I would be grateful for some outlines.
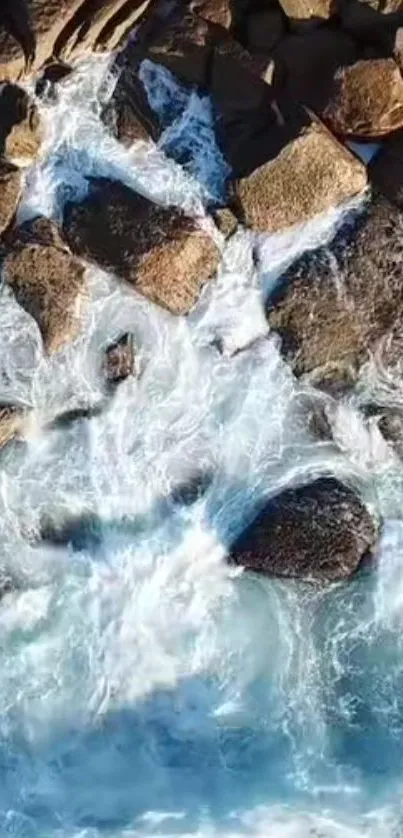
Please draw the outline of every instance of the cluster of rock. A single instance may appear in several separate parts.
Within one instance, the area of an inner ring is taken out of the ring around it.
[[[46,352],[56,352],[78,334],[87,297],[85,266],[90,262],[100,266],[173,315],[186,315],[198,300],[202,286],[213,278],[220,260],[219,247],[203,227],[176,208],[159,206],[121,183],[103,178],[89,178],[86,198],[68,202],[61,225],[41,217],[19,227],[15,221],[25,169],[40,151],[41,127],[37,106],[19,83],[36,77],[38,96],[61,82],[76,60],[98,50],[114,50],[113,67],[119,73],[115,90],[101,117],[107,129],[127,147],[135,141],[157,142],[173,116],[152,111],[142,80],[141,66],[145,59],[169,70],[182,85],[211,96],[216,140],[230,171],[221,204],[209,208],[216,224],[227,236],[241,223],[257,233],[274,233],[302,223],[372,188],[372,198],[357,219],[341,230],[330,248],[310,253],[291,267],[267,303],[268,324],[279,335],[282,353],[297,377],[303,377],[336,397],[353,386],[364,363],[377,356],[385,366],[399,368],[403,317],[402,245],[403,167],[403,0],[181,0],[171,5],[154,0],[3,0],[0,16],[0,251],[2,274],[20,304],[37,322]],[[233,547],[233,560],[256,570],[283,575],[335,580],[351,574],[374,546],[377,528],[352,490],[329,478],[287,490],[267,505]],[[105,353],[104,380],[109,389],[136,370],[133,335],[122,335]],[[20,433],[24,418],[19,407],[4,405],[0,415],[0,445]],[[351,149],[350,141],[382,141],[382,149],[367,167]],[[395,444],[403,422],[380,411],[379,427]]]

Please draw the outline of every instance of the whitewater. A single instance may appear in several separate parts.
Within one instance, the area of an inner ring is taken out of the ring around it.
[[[3,572],[16,587],[0,602],[0,835],[21,838],[186,838],[398,838],[403,835],[403,524],[401,518],[403,483],[401,463],[358,408],[369,391],[401,406],[403,394],[398,381],[368,364],[354,393],[338,405],[333,421],[336,444],[313,439],[302,407],[308,388],[295,380],[280,356],[277,338],[268,332],[263,301],[284,267],[299,254],[329,240],[342,220],[361,209],[351,205],[285,234],[265,238],[240,229],[226,244],[206,212],[206,204],[221,193],[227,172],[213,138],[209,100],[179,88],[168,73],[145,61],[141,71],[151,104],[158,110],[177,108],[157,148],[140,141],[127,151],[109,135],[98,117],[114,86],[109,55],[81,64],[61,86],[58,97],[39,104],[47,131],[40,158],[27,172],[20,222],[40,213],[60,220],[64,200],[85,195],[87,174],[115,177],[164,205],[178,205],[212,231],[223,253],[219,272],[187,319],[172,317],[105,273],[88,267],[89,302],[80,336],[60,353],[46,358],[36,324],[16,303],[11,292],[2,286],[0,312],[0,400],[31,407],[25,442],[7,445],[0,458],[0,530]],[[356,484],[374,515],[386,519],[375,565],[350,581],[324,589],[245,574],[225,563],[228,546],[266,496],[299,480],[330,473]],[[124,381],[104,406],[102,355],[106,346],[127,330],[135,335],[137,376]],[[70,543],[53,545],[39,539],[44,520],[71,524]],[[66,423],[54,421],[66,411],[103,405],[93,416]],[[182,489],[201,478],[202,488],[193,494]],[[171,158],[173,153],[187,161],[184,167]]]

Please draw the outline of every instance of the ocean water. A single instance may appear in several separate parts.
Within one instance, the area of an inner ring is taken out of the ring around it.
[[[284,266],[300,253],[328,240],[347,214],[361,210],[352,204],[279,237],[256,237],[242,229],[226,245],[205,212],[228,175],[213,139],[209,102],[176,89],[172,78],[147,65],[143,70],[153,106],[166,109],[176,96],[181,105],[158,148],[139,142],[126,151],[107,134],[99,120],[100,106],[114,89],[107,55],[80,66],[63,84],[58,100],[41,106],[47,133],[40,158],[27,174],[21,220],[41,212],[58,219],[66,196],[85,194],[88,173],[117,177],[160,203],[181,206],[209,229],[223,251],[218,275],[187,319],[171,317],[104,273],[88,267],[89,303],[81,336],[56,357],[44,357],[37,327],[2,287],[0,306],[0,397],[31,406],[26,442],[8,445],[0,456],[0,525],[2,569],[13,578],[17,589],[0,602],[0,835],[21,838],[214,838],[400,838],[403,834],[403,540],[401,463],[359,411],[360,393],[340,403],[333,421],[338,446],[312,439],[300,409],[304,391],[281,360],[275,336],[268,334],[263,299]],[[362,494],[375,516],[385,519],[375,567],[347,583],[320,590],[304,584],[259,578],[226,566],[227,546],[266,496],[296,480],[330,473],[349,480]],[[138,377],[124,381],[99,415],[62,427],[52,421],[64,411],[103,403],[102,353],[105,346],[128,328],[135,334]],[[69,543],[56,545],[39,539],[44,521],[70,528]],[[362,388],[383,387],[393,402],[401,400],[399,382],[378,381],[370,366],[365,372]],[[185,502],[177,488],[203,475],[204,492]],[[189,165],[182,166],[168,156],[176,137]]]

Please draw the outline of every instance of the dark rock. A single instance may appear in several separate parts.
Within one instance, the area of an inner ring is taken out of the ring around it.
[[[396,366],[401,358],[403,330],[403,217],[386,199],[376,197],[356,222],[355,227],[350,222],[338,235],[330,248],[323,248],[302,258],[286,274],[269,301],[268,316],[270,327],[282,336],[282,353],[292,366],[295,375],[313,374],[315,383],[325,380],[335,388],[340,384],[342,388],[356,379],[360,366],[371,358],[386,366]]]
[[[403,3],[399,0],[363,0],[349,0],[340,4],[340,10],[342,25],[345,30],[351,33],[362,46],[369,46],[379,51],[378,55],[391,56],[396,31],[403,23]]]
[[[390,134],[403,126],[403,81],[399,68],[393,58],[387,59],[372,59],[359,61],[352,65],[341,69],[335,75],[335,86],[330,99],[322,115],[329,127],[337,134],[365,140],[378,139]]]
[[[94,262],[125,280],[147,298],[177,314],[186,314],[196,301],[203,284],[212,277],[218,266],[220,255],[217,247],[209,236],[198,227],[195,221],[173,207],[165,208],[157,205],[118,182],[100,178],[90,179],[88,195],[81,204],[68,204],[65,211],[63,230],[65,237],[74,253]]]
[[[274,7],[253,11],[247,16],[246,23],[246,46],[249,51],[260,55],[272,56],[273,51],[277,44],[282,41],[286,33],[286,24],[284,16],[280,8]]]
[[[403,413],[400,411],[394,411],[390,409],[383,412],[378,421],[378,427],[386,441],[391,443],[395,451],[401,460],[403,457]]]
[[[234,7],[231,0],[192,0],[190,7],[191,11],[194,12],[201,17],[228,30],[234,25]]]
[[[11,162],[24,163],[31,163],[38,151],[41,141],[40,120],[37,108],[34,102],[22,88],[14,84],[5,82],[0,84],[0,153]]]
[[[403,130],[400,130],[384,142],[380,150],[370,162],[368,168],[369,177],[371,182],[375,185],[376,189],[402,210],[403,208]]]
[[[36,95],[49,101],[55,101],[57,93],[57,88],[58,84],[70,75],[72,71],[72,67],[67,64],[60,62],[53,62],[47,65],[46,65],[43,71],[36,81],[35,90]]]
[[[155,112],[150,108],[145,90],[136,72],[129,64],[122,68],[111,99],[102,111],[101,118],[116,138],[127,147],[137,140],[158,140],[163,130]]]
[[[67,342],[73,339],[79,331],[82,308],[87,299],[85,280],[85,270],[78,260],[73,257],[66,247],[58,243],[58,234],[52,223],[46,219],[39,219],[32,225],[28,223],[13,231],[7,240],[8,247],[3,263],[3,275],[5,280],[12,288],[18,303],[36,320],[41,333],[45,349],[49,352],[56,352]]]
[[[340,30],[325,26],[301,34],[290,34],[281,41],[273,53],[275,65],[273,84],[283,94],[309,107],[320,115],[328,103],[334,86],[334,76],[337,70],[355,62],[358,57],[358,50],[354,39],[348,34]]]
[[[269,500],[255,519],[232,546],[230,556],[232,561],[250,570],[270,575],[324,582],[332,582],[348,578],[359,568],[361,562],[375,549],[377,529],[367,510],[354,492],[334,478],[321,478],[308,485],[282,491],[279,495]]]
[[[209,472],[204,472],[200,471],[193,474],[187,480],[173,488],[170,493],[169,498],[172,503],[182,506],[190,506],[202,497],[211,485],[214,476]]]
[[[31,67],[35,58],[36,40],[27,0],[2,0],[0,11],[0,79],[16,79],[23,71]]]
[[[104,407],[103,403],[94,405],[84,406],[69,409],[58,415],[56,417],[46,424],[46,430],[64,430],[76,422],[95,418],[101,415]]]
[[[105,356],[105,376],[108,383],[113,385],[122,381],[135,373],[134,337],[131,333],[126,333],[106,349]]]
[[[20,199],[22,188],[22,174],[19,168],[8,162],[0,159],[0,235],[4,232],[11,222],[15,214]]]
[[[316,215],[341,204],[364,190],[367,182],[366,172],[363,164],[344,147],[316,120],[310,120],[304,129],[280,151],[277,156],[237,183],[236,192],[244,222],[255,231],[274,233],[300,223],[307,222]]]

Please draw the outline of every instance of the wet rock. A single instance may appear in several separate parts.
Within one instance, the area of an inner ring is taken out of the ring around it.
[[[8,162],[0,159],[0,235],[4,232],[11,222],[15,214],[21,194],[22,188],[22,174],[19,168]]]
[[[17,85],[5,82],[0,84],[0,153],[11,162],[19,164],[30,164],[35,157],[39,149],[41,141],[40,120],[37,107],[26,91]]]
[[[328,20],[336,14],[339,10],[339,3],[335,0],[280,0],[284,12],[295,28],[305,28],[310,26],[314,26]]]
[[[286,33],[286,24],[284,16],[279,8],[268,8],[251,12],[247,17],[246,22],[246,47],[252,53],[263,55],[271,56],[275,47],[284,37]]]
[[[50,64],[46,65],[43,71],[37,79],[35,87],[35,92],[37,96],[48,101],[55,101],[57,94],[57,88],[60,82],[69,76],[73,69],[67,64],[60,62],[51,62]]]
[[[273,53],[275,67],[273,85],[285,95],[311,108],[320,115],[328,103],[334,84],[334,76],[337,70],[355,62],[358,57],[358,50],[355,41],[348,33],[325,26],[300,34],[291,34],[283,39]]]
[[[111,99],[102,111],[101,118],[114,136],[124,145],[128,147],[138,140],[149,140],[158,141],[163,129],[155,112],[150,108],[145,90],[135,70],[128,65],[122,68]]]
[[[238,226],[238,220],[236,216],[230,208],[225,207],[214,211],[213,216],[215,223],[220,231],[227,240],[236,230]]]
[[[379,139],[403,127],[403,81],[399,68],[394,60],[390,59],[372,59],[359,61],[338,71],[335,76],[335,86],[330,100],[323,112],[323,118],[335,133],[360,139]]]
[[[8,247],[3,262],[3,276],[14,292],[17,301],[37,322],[43,341],[45,350],[51,353],[57,351],[76,336],[80,327],[82,310],[87,298],[84,274],[85,270],[78,260],[60,243],[57,231],[52,223],[46,219],[36,220],[36,225],[27,224],[12,232],[7,241]]]
[[[122,381],[128,377],[134,375],[135,369],[134,336],[129,333],[125,333],[115,342],[106,348],[105,357],[105,377],[108,384],[114,385]]]
[[[173,207],[164,208],[155,204],[117,181],[100,178],[89,180],[89,193],[81,204],[72,203],[66,206],[63,227],[64,235],[73,252],[111,271],[129,283],[141,294],[175,314],[186,314],[195,303],[203,285],[215,273],[220,257],[218,249],[210,237],[198,227],[195,221]]]
[[[374,549],[377,536],[377,529],[366,508],[354,492],[334,478],[321,478],[308,485],[285,490],[268,502],[231,548],[232,561],[258,573],[323,582],[333,582],[350,577]]]
[[[318,214],[337,206],[365,189],[367,180],[365,168],[361,162],[335,140],[318,121],[310,121],[297,137],[286,145],[274,159],[259,168],[248,177],[238,181],[236,192],[244,222],[256,231],[273,233],[309,220]]]
[[[403,4],[401,0],[367,0],[349,0],[340,4],[341,23],[344,29],[349,32],[364,46],[376,47],[384,55],[391,55],[396,30],[403,24]]]
[[[368,169],[370,181],[375,185],[376,189],[402,210],[403,208],[403,129],[385,141],[381,148],[375,156],[370,162]]]
[[[400,459],[403,459],[403,416],[402,412],[395,411],[389,410],[383,412],[378,421],[378,427],[386,441],[391,443],[396,453]]]
[[[192,0],[190,7],[191,11],[203,18],[228,30],[230,29],[234,22],[234,10],[232,0]]]
[[[3,0],[0,10],[0,79],[17,79],[21,73],[31,67],[35,58],[36,40],[27,0]]]
[[[63,430],[69,427],[73,424],[80,421],[95,418],[101,415],[105,405],[102,402],[101,404],[82,406],[66,410],[52,419],[51,421],[46,424],[46,430]]]
[[[8,442],[23,435],[24,428],[24,424],[27,414],[27,410],[19,406],[6,404],[0,404],[0,449],[4,447]],[[1,589],[1,581],[0,583],[0,591]]]
[[[175,486],[171,491],[169,497],[170,501],[176,505],[183,506],[189,506],[196,502],[204,495],[212,483],[213,477],[213,473],[200,471],[193,474],[186,480]]]
[[[281,351],[297,376],[309,374],[318,387],[323,381],[327,390],[344,391],[356,381],[361,365],[370,359],[381,366],[396,367],[402,356],[403,320],[403,217],[390,203],[377,196],[366,210],[356,221],[355,226],[350,223],[339,233],[330,248],[323,248],[302,258],[286,274],[269,301],[268,316],[270,327],[282,337]]]
[[[83,511],[75,516],[66,510],[62,510],[58,512],[42,515],[39,525],[38,542],[48,544],[57,547],[65,547],[70,546],[75,552],[98,547],[102,540],[102,523],[98,516],[90,511]]]

